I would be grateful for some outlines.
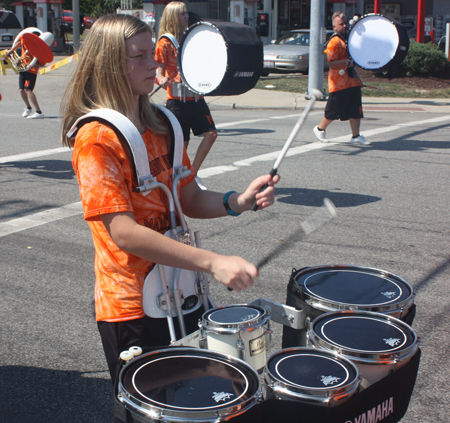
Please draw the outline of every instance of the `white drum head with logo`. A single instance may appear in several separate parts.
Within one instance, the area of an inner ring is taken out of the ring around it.
[[[380,15],[368,15],[357,21],[350,31],[348,39],[348,46],[350,55],[354,62],[364,69],[375,70],[382,68],[388,64],[396,55],[400,40],[397,28],[390,19]]]
[[[227,67],[227,48],[226,43],[221,33],[215,26],[205,25],[198,25],[190,31],[184,43],[181,53],[182,71],[184,80],[192,90],[202,94],[206,94],[216,89],[223,80]]]

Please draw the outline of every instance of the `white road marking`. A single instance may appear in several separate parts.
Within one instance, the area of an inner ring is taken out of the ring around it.
[[[68,217],[83,213],[81,202],[77,202],[65,206],[48,210],[21,218],[11,220],[11,221],[0,223],[0,237],[8,235]],[[250,166],[254,163],[259,162],[276,160],[281,150],[234,162],[232,165],[217,166],[205,169],[199,171],[199,176],[205,178],[237,170],[243,166]],[[391,132],[402,128],[444,122],[450,120],[450,115],[418,121],[413,121],[376,129],[364,131],[366,137],[374,136],[382,133]],[[344,143],[348,143],[350,139],[350,134],[332,139],[327,143],[314,142],[289,149],[286,156],[292,156],[323,148],[335,144]],[[32,152],[19,155],[0,158],[0,163],[4,163],[23,160],[71,151],[69,148],[62,147],[55,149]],[[284,117],[274,117],[272,118],[251,120],[234,122],[217,125],[218,128],[258,122],[273,119],[280,119]],[[299,117],[299,113],[294,115],[287,115],[283,118]]]

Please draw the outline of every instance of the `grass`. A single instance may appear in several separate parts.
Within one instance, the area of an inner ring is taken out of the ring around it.
[[[450,98],[450,88],[438,89],[430,89],[423,92],[415,87],[404,84],[395,83],[394,80],[378,83],[368,81],[363,80],[363,83],[375,88],[362,88],[362,95],[366,97],[386,97],[409,98]],[[277,76],[273,75],[260,79],[254,88],[265,89],[271,89],[279,91],[291,92],[303,94],[308,91],[308,77],[303,75],[295,76]],[[328,93],[328,82],[326,78],[324,80],[324,90]],[[275,88],[265,88],[272,85]]]

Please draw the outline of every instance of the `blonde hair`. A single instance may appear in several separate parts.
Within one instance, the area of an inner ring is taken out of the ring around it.
[[[164,34],[169,33],[175,36],[179,41],[182,35],[186,28],[180,27],[180,21],[179,21],[181,13],[185,10],[187,10],[186,6],[183,2],[179,1],[172,1],[166,5],[161,18],[160,23],[158,37],[159,38]]]
[[[126,46],[125,41],[135,35],[145,31],[152,31],[146,23],[131,15],[114,14],[101,16],[92,27],[78,55],[78,62],[74,73],[65,92],[61,105],[61,113],[63,117],[62,130],[62,145],[73,147],[76,140],[66,138],[66,134],[77,119],[87,113],[99,108],[108,108],[120,112],[132,121],[139,119],[143,125],[159,135],[168,131],[156,114],[155,107],[151,104],[147,95],[141,95],[139,99],[139,116],[134,116],[133,107],[133,95],[127,72],[126,59]]]

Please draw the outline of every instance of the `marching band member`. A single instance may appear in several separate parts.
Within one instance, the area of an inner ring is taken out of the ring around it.
[[[165,158],[170,154],[170,139],[167,126],[151,104],[148,97],[153,88],[158,64],[155,60],[151,29],[146,23],[130,15],[113,14],[101,16],[92,27],[80,51],[77,67],[65,93],[62,103],[63,127],[62,134],[63,144],[73,147],[72,163],[78,180],[85,218],[91,229],[96,252],[95,263],[96,276],[95,297],[96,318],[112,380],[116,378],[119,365],[119,353],[135,345],[146,347],[168,345],[170,338],[166,320],[145,316],[142,305],[142,290],[146,276],[156,263],[211,274],[217,281],[237,291],[251,287],[258,274],[257,267],[240,257],[221,255],[177,242],[163,235],[171,226],[164,196],[160,190],[153,190],[146,197],[136,192],[132,165],[116,134],[107,123],[91,121],[78,129],[75,139],[67,139],[66,134],[78,118],[95,109],[108,108],[120,112],[133,122],[141,135],[147,149],[149,162],[161,159],[158,174],[154,175],[160,182],[171,188],[172,166]],[[256,198],[259,208],[269,207],[274,201],[274,185],[279,181],[279,177],[262,176],[254,180],[242,194],[231,192],[226,194],[199,189],[192,174],[179,183],[179,198],[184,213],[191,218],[207,219],[230,215],[234,216],[251,209]],[[198,330],[197,321],[203,309],[185,315],[187,333]],[[193,170],[185,149],[182,164]],[[269,187],[259,194],[260,188],[267,183]]]
[[[198,148],[194,159],[192,163],[197,183],[202,189],[206,189],[201,180],[197,175],[199,169],[215,141],[217,137],[217,131],[210,110],[203,97],[197,98],[191,93],[186,94],[185,98],[180,98],[179,94],[173,91],[174,83],[182,82],[177,67],[177,49],[170,40],[162,35],[171,34],[179,42],[183,33],[188,27],[189,16],[185,3],[177,1],[171,1],[165,8],[161,18],[155,57],[159,63],[158,76],[158,83],[167,90],[167,101],[166,106],[178,119],[182,127],[186,149],[189,143],[191,128],[195,136],[203,135],[203,139]]]
[[[34,92],[37,76],[40,67],[46,64],[38,62],[34,67],[27,71],[19,72],[19,91],[22,98],[26,106],[21,116],[30,119],[43,119],[44,115],[41,110]],[[18,48],[22,48],[23,52],[27,50],[25,43],[21,40],[18,44],[6,52],[7,57],[15,50]],[[35,108],[36,112],[32,115],[32,106]],[[39,37],[40,32],[31,32]]]

